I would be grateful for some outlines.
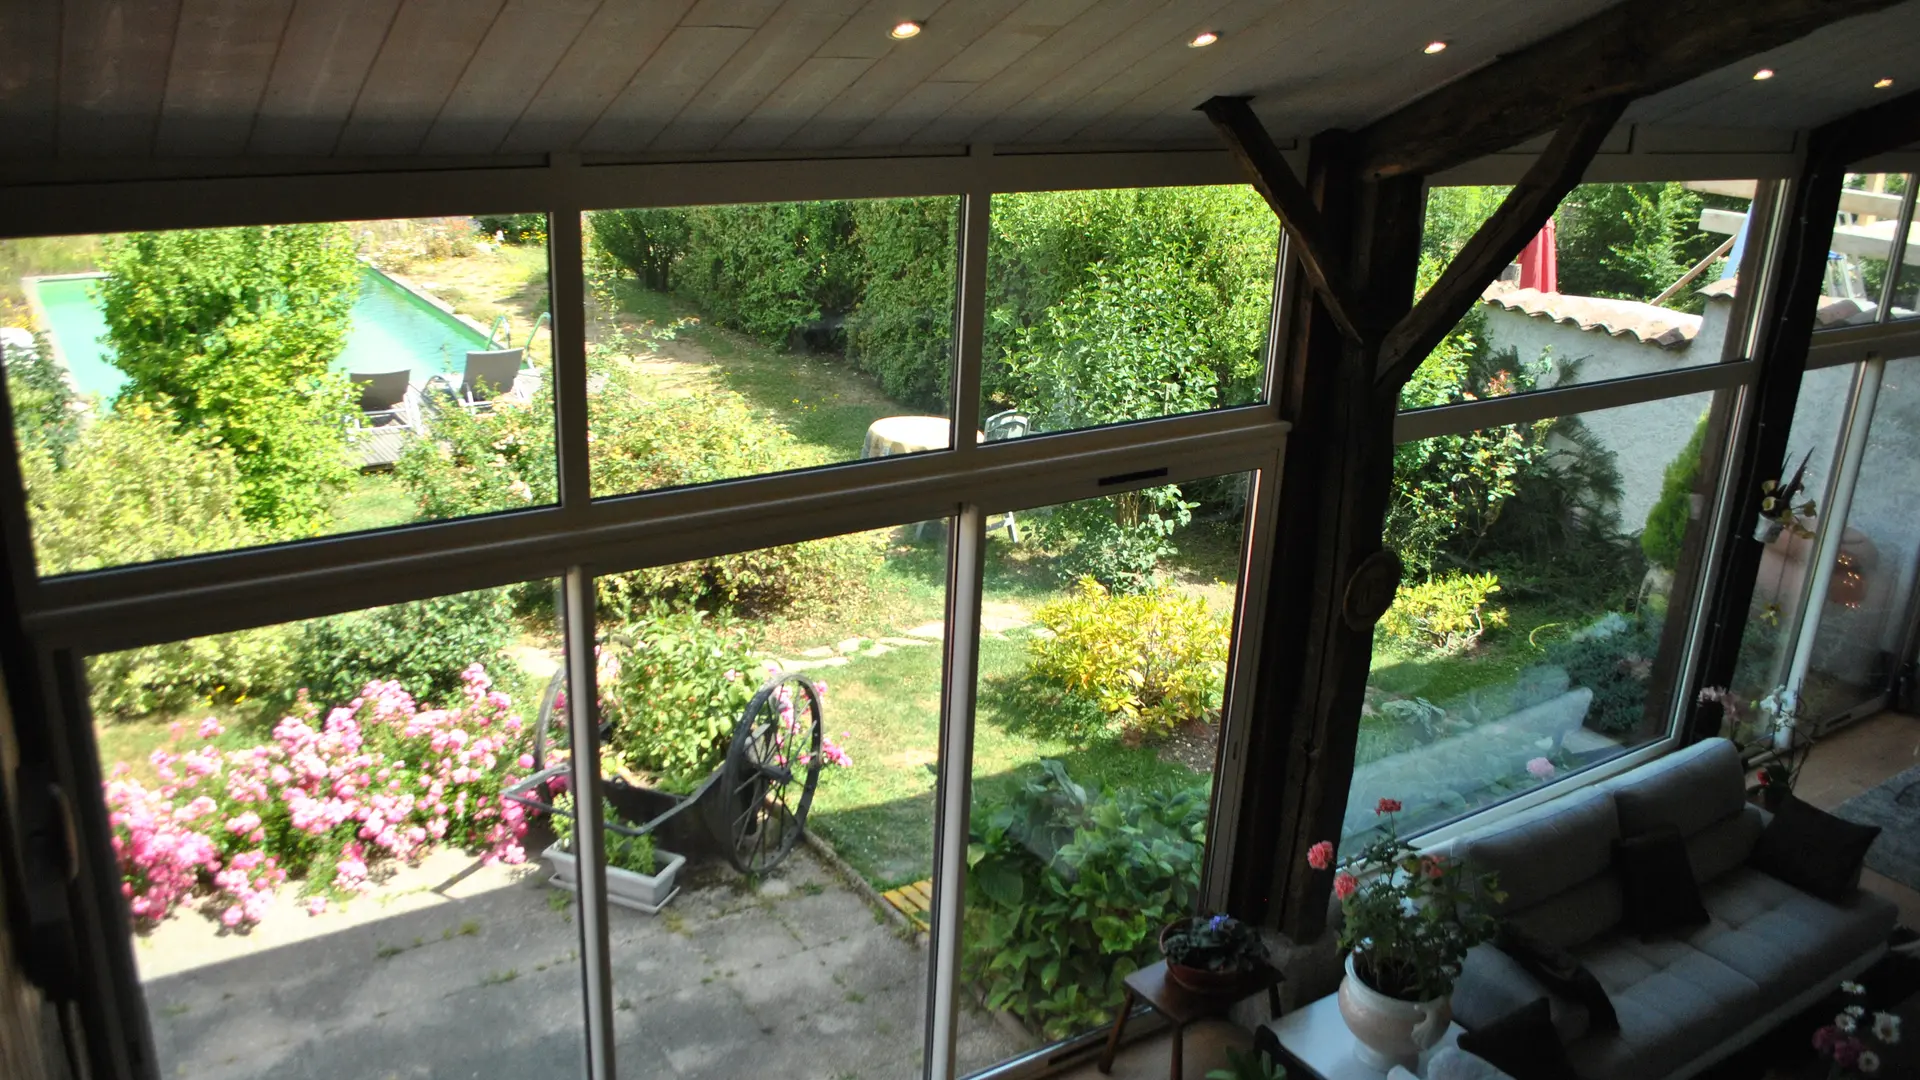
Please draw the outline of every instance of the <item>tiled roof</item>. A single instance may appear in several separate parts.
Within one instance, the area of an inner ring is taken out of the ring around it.
[[[1636,301],[1541,292],[1533,288],[1512,288],[1504,283],[1496,283],[1483,294],[1484,301],[1510,311],[1575,326],[1583,331],[1600,332],[1617,337],[1631,337],[1641,342],[1669,349],[1685,348],[1699,332],[1702,320],[1700,316],[1671,310]]]
[[[1870,321],[1875,306],[1873,302],[1822,295],[1816,315],[1817,325],[1824,327]],[[1712,298],[1722,298],[1731,299],[1737,291],[1735,278],[1718,280],[1699,290],[1699,294]]]

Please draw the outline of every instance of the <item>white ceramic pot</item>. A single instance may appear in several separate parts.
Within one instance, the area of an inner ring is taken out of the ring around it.
[[[1338,990],[1338,1010],[1355,1039],[1354,1055],[1362,1064],[1383,1074],[1397,1065],[1416,1070],[1421,1054],[1441,1040],[1451,1024],[1450,996],[1419,1003],[1406,1002],[1381,993],[1366,984],[1357,974],[1351,953],[1345,960],[1346,975]]]

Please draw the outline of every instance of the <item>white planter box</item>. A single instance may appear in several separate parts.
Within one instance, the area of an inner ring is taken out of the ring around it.
[[[678,892],[676,877],[685,862],[684,856],[656,851],[657,871],[652,875],[644,875],[610,866],[606,868],[609,902],[649,914],[657,914]],[[573,892],[578,890],[577,860],[575,854],[565,851],[558,841],[544,850],[542,856],[555,871],[549,883]]]

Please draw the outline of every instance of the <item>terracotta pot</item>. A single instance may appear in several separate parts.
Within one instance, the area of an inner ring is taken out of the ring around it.
[[[1167,962],[1169,978],[1182,987],[1197,993],[1213,996],[1221,996],[1235,993],[1248,982],[1250,972],[1217,972],[1201,968],[1196,968],[1176,963],[1169,958]],[[1162,954],[1166,958],[1166,939],[1169,934],[1189,923],[1191,919],[1180,919],[1164,926],[1159,937]]]
[[[1345,960],[1346,975],[1339,988],[1337,1003],[1343,1019],[1354,1036],[1354,1056],[1369,1068],[1384,1073],[1396,1066],[1417,1070],[1420,1055],[1441,1040],[1451,1024],[1450,995],[1420,1003],[1405,1002],[1378,992],[1358,977],[1351,953]]]

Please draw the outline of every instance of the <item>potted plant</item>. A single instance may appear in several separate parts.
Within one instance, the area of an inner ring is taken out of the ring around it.
[[[1698,703],[1719,705],[1722,715],[1721,733],[1733,743],[1742,760],[1755,767],[1748,797],[1770,812],[1776,812],[1792,790],[1801,769],[1817,741],[1812,725],[1800,722],[1797,692],[1782,684],[1752,704],[1751,713],[1736,694],[1726,687],[1702,688],[1697,697]]]
[[[656,850],[652,834],[631,835],[608,828],[604,835],[605,862],[609,902],[654,915],[677,894],[676,878],[685,861],[683,856]],[[578,888],[577,855],[574,849],[575,818],[571,794],[556,796],[552,818],[556,841],[542,853],[555,872],[550,884],[575,892]],[[611,803],[603,803],[603,820],[610,825],[618,819]]]
[[[1861,1080],[1879,1075],[1881,1069],[1880,1050],[1900,1043],[1902,1022],[1899,1015],[1885,1012],[1873,1013],[1870,1019],[1866,1007],[1856,1003],[1845,1006],[1834,1018],[1833,1022],[1817,1030],[1812,1041],[1818,1055],[1829,1063],[1828,1080]],[[1843,992],[1856,997],[1864,997],[1867,989],[1859,983],[1848,981],[1841,984]]]
[[[1345,914],[1338,945],[1345,956],[1345,977],[1338,991],[1338,1009],[1355,1038],[1354,1056],[1370,1068],[1384,1073],[1396,1065],[1415,1068],[1420,1054],[1440,1040],[1451,1022],[1450,996],[1468,949],[1493,937],[1498,921],[1486,905],[1504,900],[1493,874],[1477,874],[1460,862],[1441,855],[1423,854],[1397,835],[1398,800],[1382,798],[1374,811],[1386,820],[1355,862],[1337,872],[1332,886]],[[1334,844],[1325,840],[1309,849],[1308,861],[1316,871],[1334,869]]]
[[[1228,915],[1216,914],[1211,916],[1184,918],[1169,924],[1160,933],[1160,947],[1168,965],[1169,977],[1182,986],[1201,993],[1229,992],[1242,985],[1267,957],[1267,950],[1254,928]]]

